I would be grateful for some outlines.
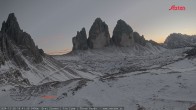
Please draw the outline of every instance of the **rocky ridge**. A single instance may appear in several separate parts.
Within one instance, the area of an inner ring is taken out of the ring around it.
[[[17,20],[13,12],[12,14],[9,14],[8,19],[2,23],[2,27],[0,33],[0,73],[2,77],[1,82],[3,83],[8,82],[7,84],[9,85],[13,83],[17,83],[18,85],[24,81],[28,83],[28,84],[32,84],[35,85],[53,81],[63,81],[72,79],[77,78],[83,78],[96,77],[96,75],[94,76],[89,73],[83,75],[81,71],[74,69],[69,68],[65,65],[58,61],[53,58],[52,56],[45,54],[43,50],[38,48],[29,34],[25,32],[21,29]],[[73,40],[77,43],[77,39],[81,40],[80,36],[84,36],[84,40],[86,34],[84,29],[83,28]],[[10,74],[16,74],[14,73],[19,74],[20,77],[16,77]],[[86,47],[82,47],[82,49],[87,49],[87,46]],[[77,47],[81,48],[81,44]],[[87,39],[86,40],[85,44],[87,45]]]
[[[1,62],[0,64],[3,64],[4,62],[9,60],[14,62],[16,66],[17,66],[26,70],[28,70],[28,66],[25,62],[23,58],[22,58],[23,56],[34,63],[39,63],[43,61],[43,58],[44,52],[36,46],[33,40],[29,34],[20,29],[20,27],[14,14],[15,13],[10,13],[7,19],[7,20],[2,23],[2,27],[0,33],[0,56]]]
[[[113,31],[113,33],[112,37],[110,37],[108,25],[99,18],[96,18],[93,24],[90,29],[89,33],[89,37],[87,38],[86,32],[84,28],[79,32],[77,32],[77,35],[72,39],[73,45],[73,51],[78,50],[97,49],[98,49],[111,46],[124,47],[130,47],[136,44],[138,44],[142,46],[145,46],[148,41],[146,40],[145,39],[143,35],[141,36],[138,32],[134,32],[132,28],[126,22],[122,20],[118,20],[116,25]],[[86,42],[87,40],[87,44]],[[149,43],[151,43],[150,41]]]
[[[196,46],[196,35],[187,35],[179,33],[173,33],[169,35],[166,39],[164,43],[165,47],[172,49],[177,48],[189,47]]]

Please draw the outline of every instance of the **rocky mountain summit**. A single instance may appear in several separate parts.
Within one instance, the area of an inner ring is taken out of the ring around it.
[[[144,46],[146,45],[146,41],[143,35],[141,37],[138,32],[133,32],[133,38],[136,44],[137,43],[141,45]],[[152,41],[151,39],[149,42],[152,43],[150,41]],[[155,42],[155,41],[154,40],[154,42]]]
[[[196,46],[196,35],[192,35],[191,37],[191,35],[187,35],[178,33],[174,33],[170,34],[167,38],[164,43],[167,48],[172,48],[170,49],[178,48],[187,47]]]
[[[133,31],[131,27],[127,24],[126,23],[126,22],[122,20],[118,20],[117,23],[116,27],[114,28],[113,33],[112,39],[114,43],[114,45],[119,46],[124,46],[122,47],[131,46],[134,42],[133,35]]]
[[[29,34],[25,32],[21,29],[17,20],[13,12],[12,14],[9,14],[8,19],[2,23],[2,27],[0,33],[0,74],[5,74],[6,77],[3,77],[1,82],[7,82],[5,81],[11,82],[7,84],[11,84],[13,82],[12,79],[16,82],[23,82],[23,80],[29,84],[39,84],[51,81],[63,81],[76,78],[91,77],[96,77],[91,75],[86,76],[82,74],[80,74],[84,72],[79,72],[79,70],[71,69],[60,62],[54,59],[52,56],[45,54],[43,50],[38,48]],[[75,44],[76,49],[88,49],[87,45],[87,41],[85,29],[82,29],[73,40],[74,46]],[[19,74],[22,78],[13,78],[16,76],[10,76],[10,74],[14,74],[15,73]],[[91,73],[86,73],[89,74]]]
[[[29,34],[20,29],[19,25],[15,16],[14,13],[10,13],[12,14],[9,14],[8,19],[2,23],[2,27],[0,33],[0,46],[1,50],[0,54],[1,64],[5,63],[3,62],[8,60],[12,61],[19,67],[27,70],[28,68],[28,67],[21,55],[21,54],[28,59],[28,60],[33,62],[34,63],[40,63],[43,59],[42,57],[43,54],[44,55],[42,50],[37,47]],[[42,51],[42,55],[40,52]]]
[[[93,24],[90,29],[89,34],[89,35],[88,39],[85,33],[86,33],[84,27],[81,32],[78,32],[76,36],[72,38],[73,46],[73,50],[80,50],[95,49],[102,48],[110,46],[125,47],[130,47],[134,45],[134,44],[138,44],[142,46],[145,46],[148,41],[146,41],[143,35],[141,37],[138,32],[134,32],[132,28],[126,22],[122,20],[118,20],[116,25],[113,31],[113,33],[112,37],[110,37],[108,25],[99,18],[96,18]],[[86,40],[87,38],[87,42],[86,44]]]
[[[101,18],[97,18],[94,22],[90,29],[89,34],[88,42],[89,48],[93,49],[94,48],[102,48],[110,45],[110,36],[108,28],[108,25],[106,23],[101,20]]]
[[[74,37],[73,38],[72,40],[73,44],[73,50],[77,50],[77,49],[81,50],[85,50],[88,49],[87,41],[87,37],[86,33],[85,28],[81,28],[83,29],[79,32],[76,33],[78,34]]]

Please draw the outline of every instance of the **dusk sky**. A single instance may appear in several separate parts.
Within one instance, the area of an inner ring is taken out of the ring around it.
[[[112,33],[117,21],[117,20],[121,19],[127,22],[133,29],[133,30],[139,32],[141,36],[142,34],[147,40],[151,39],[155,41],[160,43],[164,41],[167,36],[171,33],[178,33],[187,34],[191,35],[196,34],[196,0],[0,0],[0,23],[7,19],[9,13],[15,13],[20,26],[25,32],[29,33],[34,40],[37,45],[41,48],[47,53],[54,54],[60,54],[60,52],[65,52],[65,50],[72,50],[72,37],[74,37],[78,31],[80,31],[84,26],[88,34],[91,26],[96,18],[99,17],[109,26],[110,34],[112,38]],[[187,10],[181,11],[170,11],[169,9],[172,5],[181,6],[185,6]]]

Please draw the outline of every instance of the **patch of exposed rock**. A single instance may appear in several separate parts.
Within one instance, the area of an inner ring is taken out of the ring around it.
[[[147,45],[146,44],[146,41],[143,35],[141,37],[138,32],[133,32],[133,34],[134,42],[139,44],[143,46]]]

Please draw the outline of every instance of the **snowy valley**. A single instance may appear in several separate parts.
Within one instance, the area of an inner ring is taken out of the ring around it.
[[[195,49],[191,50],[194,45],[194,40],[189,40],[183,41],[184,38],[180,39],[183,35],[179,34],[171,34],[171,35],[179,36],[179,40],[168,39],[163,46],[153,41],[148,41],[144,39],[144,37],[133,31],[131,27],[122,20],[118,21],[111,39],[109,34],[107,24],[99,18],[96,19],[90,30],[88,40],[85,29],[83,29],[73,38],[73,49],[70,53],[63,55],[48,55],[36,46],[31,37],[20,29],[14,14],[10,14],[7,21],[4,22],[0,33],[0,90],[0,106],[28,106],[49,106],[72,107],[124,107],[125,110],[188,110],[188,108],[196,104],[196,88],[195,84],[196,74],[196,54]],[[184,43],[177,43],[179,42],[190,42],[190,45],[184,45]],[[173,45],[171,41],[175,41]],[[176,44],[182,44],[180,46]]]

